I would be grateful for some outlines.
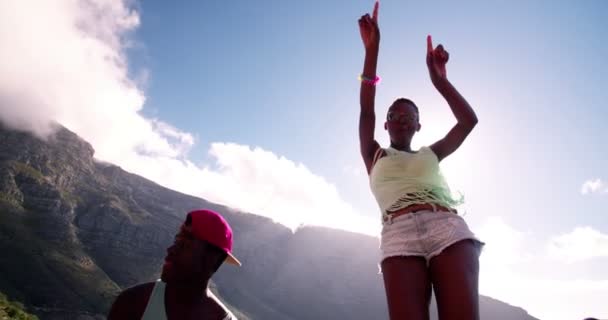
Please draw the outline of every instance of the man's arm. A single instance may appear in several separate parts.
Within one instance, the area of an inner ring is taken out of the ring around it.
[[[108,315],[107,319],[109,320],[128,319],[132,319],[131,314],[131,307],[133,295],[130,290],[126,290],[122,292],[115,300]]]
[[[114,302],[108,315],[107,319],[110,320],[139,319],[142,317],[148,302],[151,293],[155,283],[145,283],[132,287],[121,292]]]

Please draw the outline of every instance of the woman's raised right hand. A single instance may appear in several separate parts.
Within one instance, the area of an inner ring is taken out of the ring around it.
[[[361,17],[358,22],[359,24],[359,28],[362,40],[366,50],[376,50],[379,48],[380,34],[378,23],[378,15],[379,3],[380,2],[376,1],[374,7],[372,15],[366,14]]]

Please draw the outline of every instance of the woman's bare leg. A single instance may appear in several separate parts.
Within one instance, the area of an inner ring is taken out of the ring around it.
[[[429,306],[431,294],[431,287],[430,276],[427,268],[425,259],[420,257],[390,257],[385,259],[381,264],[388,304],[390,320],[429,320]]]
[[[452,245],[430,261],[430,273],[437,302],[437,307],[440,320],[479,320],[478,280],[479,272],[479,250],[477,244],[471,240],[463,240]]]

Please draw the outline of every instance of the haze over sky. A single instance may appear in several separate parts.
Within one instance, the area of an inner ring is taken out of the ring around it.
[[[271,218],[294,229],[301,224],[316,224],[377,235],[380,228],[379,211],[372,196],[358,148],[357,124],[359,108],[357,75],[362,71],[363,51],[356,20],[373,7],[373,0],[297,1],[179,1],[66,0],[50,2],[11,0],[0,2],[0,117],[4,124],[46,135],[52,132],[51,121],[58,121],[93,144],[97,159],[112,162],[170,188]],[[608,75],[608,1],[488,1],[416,3],[412,1],[383,0],[380,10],[381,46],[378,73],[384,78],[377,91],[377,139],[388,146],[388,135],[381,124],[389,104],[399,96],[411,98],[420,106],[422,129],[414,140],[414,147],[430,144],[443,136],[455,121],[448,107],[430,83],[425,63],[427,33],[449,50],[448,77],[476,110],[480,122],[461,149],[441,163],[452,189],[463,193],[467,204],[460,208],[472,229],[487,243],[481,258],[480,292],[523,308],[539,319],[581,319],[587,316],[608,318],[608,175],[607,121]]]

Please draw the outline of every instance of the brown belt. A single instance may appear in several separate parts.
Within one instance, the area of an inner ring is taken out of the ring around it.
[[[389,212],[383,217],[383,221],[385,222],[390,219],[390,220],[394,219],[399,216],[415,212],[424,211],[443,211],[448,212],[457,213],[458,210],[447,207],[435,204],[424,203],[426,204],[413,204],[406,207],[393,212]]]

